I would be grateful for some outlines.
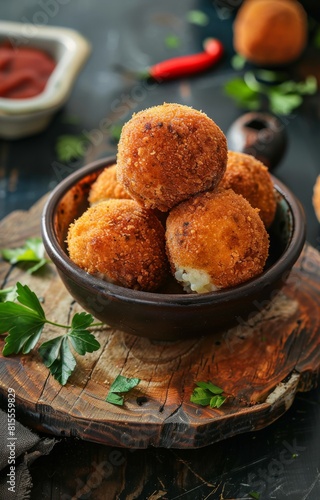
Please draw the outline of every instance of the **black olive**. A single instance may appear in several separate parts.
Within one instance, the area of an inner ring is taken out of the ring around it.
[[[262,112],[250,112],[243,115],[233,122],[226,135],[228,143],[228,150],[249,154],[255,157],[259,160],[272,171],[280,162],[286,151],[288,141],[285,126],[278,118],[268,113]]]

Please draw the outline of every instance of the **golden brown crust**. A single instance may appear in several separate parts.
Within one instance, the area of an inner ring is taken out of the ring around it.
[[[183,105],[171,103],[152,107],[134,115],[123,127],[118,147],[117,163],[118,167],[118,180],[138,202],[149,208],[156,208],[162,211],[167,211],[180,202],[199,192],[211,189],[218,184],[226,168],[227,154],[227,145],[225,136],[218,126],[206,114]]]
[[[171,268],[174,273],[177,268],[191,268],[204,271],[210,275],[212,282],[216,287],[225,288],[240,284],[260,274],[263,270],[268,255],[269,239],[267,232],[256,209],[252,208],[248,201],[230,189],[226,190],[219,187],[213,191],[200,194],[180,204],[171,211],[167,219],[166,240],[166,246]]]
[[[116,164],[105,168],[98,177],[96,181],[92,185],[89,194],[88,200],[91,205],[103,201],[110,199],[131,199],[131,197],[125,189],[117,180]]]
[[[313,193],[313,197],[312,199],[315,212],[317,218],[320,223],[320,175],[319,175],[314,186]]]
[[[144,209],[132,200],[118,200],[114,199],[99,203],[91,207],[78,219],[70,226],[67,238],[68,247],[70,258],[80,267],[91,274],[98,274],[106,280],[128,288],[139,290],[154,291],[159,287],[167,276],[168,267],[165,249],[165,240],[164,229],[159,220],[150,212]]]
[[[296,59],[305,48],[307,40],[307,16],[301,4],[295,0],[246,0],[239,9],[234,24],[234,47],[236,51],[248,60],[257,64],[264,64],[268,65],[277,64],[286,64]]]
[[[252,207],[259,209],[259,214],[266,227],[268,229],[274,220],[276,209],[276,201],[274,189],[271,177],[267,168],[258,160],[254,157],[250,155],[242,153],[229,151],[228,156],[227,168],[219,186],[226,188],[230,188],[248,200]]]

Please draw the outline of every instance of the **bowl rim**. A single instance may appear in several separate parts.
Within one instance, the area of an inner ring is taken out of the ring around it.
[[[47,26],[7,21],[0,21],[0,38],[7,38],[22,39],[22,46],[26,45],[25,39],[28,38],[28,45],[41,48],[41,41],[47,41],[53,45],[58,44],[64,46],[64,51],[61,57],[56,61],[56,65],[52,73],[49,77],[45,89],[38,95],[30,98],[20,99],[16,99],[0,97],[0,117],[10,117],[32,115],[43,113],[55,109],[63,104],[69,95],[72,86],[81,68],[87,59],[91,50],[91,46],[88,40],[83,37],[79,32],[71,28],[56,26]],[[26,35],[26,33],[31,33],[31,35]]]
[[[112,155],[89,163],[69,175],[58,184],[49,195],[42,212],[41,223],[42,238],[47,253],[57,267],[73,281],[78,281],[83,288],[93,288],[102,293],[122,301],[134,303],[172,306],[183,305],[189,305],[198,306],[208,304],[218,304],[231,300],[236,300],[260,291],[275,281],[288,276],[288,271],[298,259],[306,240],[306,222],[304,210],[300,202],[287,186],[273,175],[270,174],[275,188],[285,199],[291,212],[292,218],[292,236],[285,250],[278,260],[260,275],[242,284],[232,287],[202,294],[171,293],[149,292],[130,289],[105,281],[88,273],[77,266],[62,249],[55,234],[54,225],[54,215],[59,202],[69,189],[83,178],[98,170],[116,163],[116,156]]]

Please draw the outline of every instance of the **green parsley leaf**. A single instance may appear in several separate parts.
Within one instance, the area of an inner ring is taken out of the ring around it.
[[[21,351],[25,354],[29,352],[37,343],[41,334],[43,327],[46,322],[44,312],[38,299],[35,294],[31,291],[27,285],[22,286],[20,283],[17,283],[17,299],[21,304],[10,301],[0,303],[0,333],[8,333],[3,350],[4,355],[16,354]]]
[[[76,313],[72,320],[71,328],[68,334],[71,343],[76,352],[81,355],[98,350],[100,348],[100,344],[90,332],[85,329],[92,324],[93,320],[92,314],[84,313]]]
[[[231,59],[231,65],[233,69],[238,70],[242,70],[244,67],[246,63],[246,59],[242,56],[238,54],[235,54]]]
[[[139,378],[128,378],[121,375],[118,375],[115,379],[111,385],[108,393],[106,399],[107,402],[118,405],[123,405],[125,399],[121,396],[119,394],[128,392],[137,385],[139,384],[140,380]]]
[[[100,344],[95,338],[86,328],[92,325],[93,321],[92,315],[84,312],[74,314],[70,328],[66,334],[48,341],[41,344],[39,351],[44,363],[49,369],[51,373],[54,377],[61,385],[65,385],[73,371],[76,365],[76,361],[70,349],[70,343],[78,354],[83,355],[100,349]]]
[[[198,387],[196,388],[195,388],[190,398],[190,401],[203,406],[208,406],[210,403],[212,396],[212,394],[208,391],[199,387]]]
[[[290,114],[293,110],[301,105],[304,99],[299,95],[295,94],[291,94],[283,95],[276,92],[271,92],[269,95],[270,109],[273,113],[282,115],[286,115]]]
[[[119,141],[121,134],[123,126],[124,125],[119,124],[115,124],[110,127],[110,132],[111,136],[115,141]]]
[[[210,405],[211,408],[219,408],[226,401],[227,397],[222,395],[223,389],[209,382],[198,381],[200,382],[196,382],[196,385],[190,398],[191,402],[198,404],[202,406],[206,406]]]
[[[26,271],[30,274],[34,273],[46,264],[51,261],[45,257],[45,250],[42,242],[42,238],[36,237],[26,239],[25,243],[22,247],[11,249],[7,248],[1,249],[1,254],[4,259],[8,261],[13,265],[21,262],[36,263],[31,267]]]
[[[39,348],[39,352],[44,362],[45,366],[49,368],[50,372],[57,381],[62,385],[66,384],[76,365],[76,361],[70,349],[67,335],[64,335],[43,343]]]
[[[251,491],[250,493],[249,491],[249,496],[254,499],[257,500],[261,499],[260,498],[260,493],[259,493],[255,491]]]
[[[210,407],[213,408],[220,408],[221,405],[226,401],[226,397],[221,395],[216,395],[212,397],[210,401]]]
[[[260,107],[260,97],[258,92],[252,90],[242,78],[237,77],[227,82],[224,88],[226,95],[233,98],[238,106],[251,110],[258,110]]]
[[[49,369],[51,373],[60,384],[65,385],[77,364],[69,346],[72,345],[76,352],[81,355],[100,349],[100,344],[87,329],[90,326],[100,326],[101,322],[93,324],[93,316],[84,312],[75,314],[70,325],[62,325],[48,320],[40,303],[35,293],[31,291],[29,287],[18,282],[15,286],[18,303],[11,301],[0,302],[0,334],[8,332],[3,350],[5,356],[21,352],[25,354],[30,352],[38,342],[45,323],[49,323],[58,327],[67,329],[67,333],[43,343],[40,347],[39,351],[44,363]]]
[[[261,97],[263,96],[268,99],[270,111],[276,114],[287,115],[302,104],[304,95],[313,94],[317,91],[317,79],[313,76],[308,76],[304,82],[297,82],[290,80],[284,82],[285,75],[280,72],[274,72],[267,70],[259,70],[255,72],[249,71],[244,73],[243,78],[237,77],[226,83],[225,88],[225,93],[229,96],[233,98],[238,106],[252,110],[256,110],[260,108],[261,104]],[[281,82],[276,84],[271,84],[276,82]]]
[[[188,22],[197,25],[201,26],[205,26],[209,24],[209,16],[202,11],[198,10],[194,9],[196,10],[191,10],[187,12],[186,18]]]
[[[172,49],[177,48],[180,46],[180,40],[177,36],[173,35],[168,35],[165,39],[165,44],[168,48]]]
[[[88,140],[83,134],[77,135],[69,135],[65,134],[58,137],[56,144],[56,149],[57,157],[59,161],[67,163],[75,159],[79,159],[83,157],[87,149],[88,144]]]
[[[206,382],[198,381],[200,382],[196,382],[196,385],[201,388],[209,390],[212,394],[222,394],[224,390],[215,385],[210,382]]]
[[[106,401],[112,404],[119,405],[117,406],[122,406],[124,403],[124,397],[116,393],[109,392],[107,396]]]
[[[46,320],[44,311],[40,303],[38,298],[34,292],[30,290],[30,288],[26,285],[22,285],[19,281],[16,285],[17,291],[17,299],[20,303],[34,311],[42,320]]]

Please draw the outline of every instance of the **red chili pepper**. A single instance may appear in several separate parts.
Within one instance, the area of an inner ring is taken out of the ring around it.
[[[189,75],[203,71],[211,67],[221,59],[224,51],[222,43],[218,40],[211,37],[204,42],[204,52],[172,58],[156,64],[149,68],[148,75],[154,79],[159,80],[166,80]]]

